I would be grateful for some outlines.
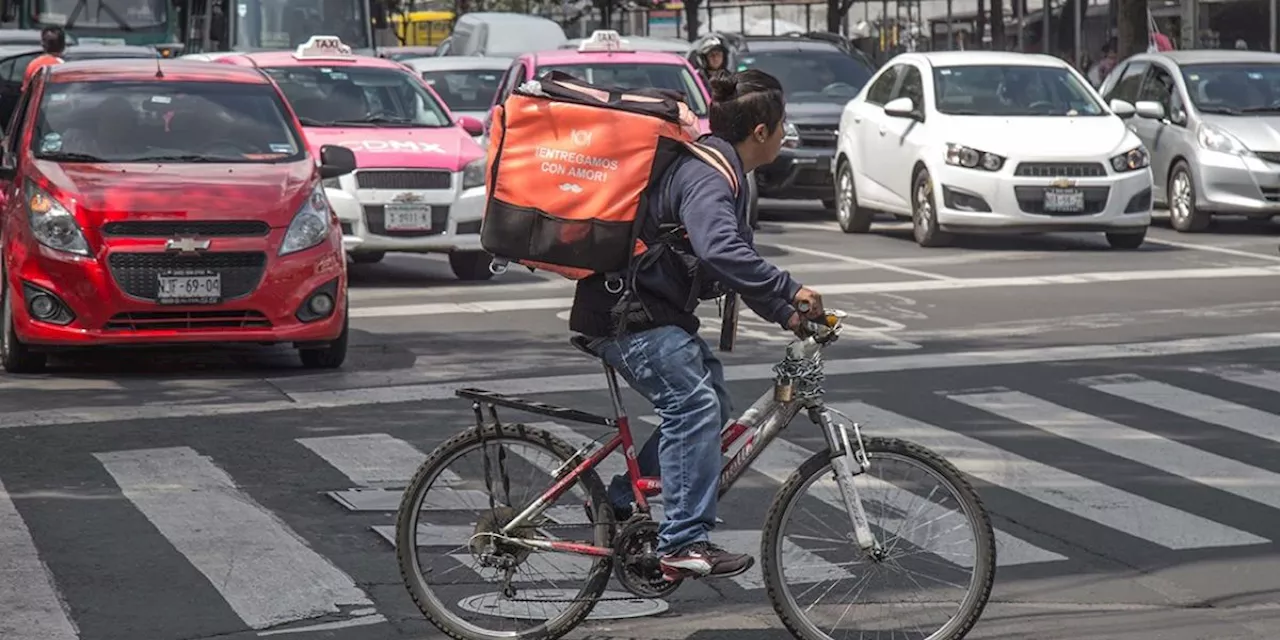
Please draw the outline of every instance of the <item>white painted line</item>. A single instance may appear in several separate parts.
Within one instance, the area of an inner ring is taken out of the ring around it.
[[[456,389],[463,387],[484,387],[494,391],[518,395],[559,392],[603,391],[608,387],[601,373],[529,378],[462,380],[454,382],[292,393],[290,401],[270,401],[234,404],[148,405],[128,407],[88,407],[1,413],[0,429],[40,426],[113,422],[135,422],[143,420],[222,416],[450,399],[456,399]],[[1280,347],[1280,332],[1133,343],[1061,346],[1057,347],[920,354],[825,361],[828,376],[868,374],[882,372],[1057,362],[1144,358],[1219,352],[1243,351]],[[726,377],[730,380],[771,380],[773,363],[726,366]]]
[[[208,458],[187,447],[96,453],[95,457],[113,477],[123,493],[156,528],[204,576],[248,626],[256,630],[339,612],[342,606],[374,604],[350,577],[308,546],[296,532],[236,487],[231,477]]]
[[[1082,379],[1080,383],[1109,394],[1161,410],[1179,414],[1198,421],[1223,427],[1276,442],[1280,442],[1280,417],[1266,412],[1160,382],[1147,380],[1135,375],[1124,375]]]
[[[371,625],[387,622],[386,618],[380,614],[363,616],[343,621],[338,621],[294,628],[260,632],[256,635],[263,637],[268,636],[312,632]]]
[[[790,245],[768,243],[768,245],[790,252],[815,256],[842,263],[854,264],[870,268],[889,271],[926,279],[947,281],[956,280],[953,277],[912,269],[906,267],[834,253],[816,250]]]
[[[781,562],[785,583],[789,585],[831,582],[855,579],[854,575],[837,565],[813,553],[784,537]],[[725,530],[715,529],[710,534],[712,541],[735,553],[747,553],[757,557],[754,565],[746,572],[730,579],[746,590],[763,589],[765,585],[762,569],[763,559],[758,557],[761,549],[762,530]],[[853,565],[858,553],[851,541],[847,548],[851,560],[848,564]]]
[[[382,433],[308,438],[296,439],[298,443],[309,449],[347,477],[358,487],[391,487],[404,486],[414,475],[427,456],[408,443]],[[447,486],[458,484],[461,480],[453,472],[445,470],[438,481]]]
[[[1253,367],[1224,367],[1201,371],[1220,377],[1228,381],[1247,385],[1274,392],[1280,393],[1280,373],[1274,371]]]
[[[986,288],[1009,288],[1153,281],[1172,283],[1189,280],[1280,276],[1280,265],[1275,266],[1229,267],[1093,272],[1057,275],[940,279],[866,283],[816,284],[812,287],[825,296],[861,294],[964,290]],[[353,308],[351,318],[380,318],[426,316],[431,315],[515,312],[570,308],[573,297],[457,303],[439,303]]]
[[[915,442],[932,450],[946,458],[959,469],[975,477],[1055,508],[1170,549],[1240,546],[1267,543],[1265,539],[1121,490],[1101,483],[1015,454],[978,440],[860,402],[838,404],[834,407],[866,427],[864,433],[874,436],[895,437]]]
[[[0,483],[0,613],[0,638],[43,640],[77,640],[78,630],[67,615],[47,567],[41,560],[28,528],[2,483]]]
[[[565,552],[532,552],[511,578],[513,583],[542,583],[546,585],[540,588],[557,588],[556,584],[562,581],[579,582],[587,578],[596,558],[583,555]],[[496,584],[505,575],[501,569],[480,566],[470,553],[447,554],[457,562],[469,568],[484,580]]]
[[[1274,255],[1258,253],[1212,245],[1181,242],[1148,236],[1145,242],[1170,246],[1192,250],[1216,253],[1273,262],[1280,262],[1280,255]]]
[[[1019,392],[998,392],[947,396],[953,400],[1028,425],[1069,440],[1164,471],[1273,508],[1280,508],[1280,474],[1255,467],[1145,431],[1080,412]]]

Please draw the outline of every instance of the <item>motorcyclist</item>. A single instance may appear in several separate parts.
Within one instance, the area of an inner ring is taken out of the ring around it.
[[[728,48],[719,37],[712,36],[704,41],[695,54],[695,64],[704,83],[710,86],[712,77],[729,73],[726,68],[728,52]]]

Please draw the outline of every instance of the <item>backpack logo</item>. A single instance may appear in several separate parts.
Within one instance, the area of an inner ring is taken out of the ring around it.
[[[559,186],[560,190],[567,192],[582,193],[583,189],[580,185],[572,183],[563,183]]]
[[[573,144],[580,146],[588,146],[591,144],[592,136],[592,132],[587,130],[571,130],[570,135]]]

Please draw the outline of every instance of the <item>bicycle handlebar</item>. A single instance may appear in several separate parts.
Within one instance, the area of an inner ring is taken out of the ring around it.
[[[818,320],[803,319],[806,329],[812,339],[819,344],[827,342],[837,334],[842,320],[845,316],[844,312],[832,309],[826,309],[822,318]],[[800,302],[797,306],[797,310],[803,315],[807,314],[811,307],[808,302]]]

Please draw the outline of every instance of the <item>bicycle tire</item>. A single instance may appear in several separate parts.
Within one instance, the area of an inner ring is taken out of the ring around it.
[[[416,551],[417,505],[428,487],[428,482],[438,475],[459,453],[484,441],[515,441],[550,450],[563,461],[572,457],[576,449],[547,431],[522,424],[493,425],[488,424],[483,427],[471,427],[438,446],[421,465],[404,492],[396,517],[396,546],[398,563],[403,581],[417,607],[430,622],[448,636],[460,640],[554,640],[570,632],[588,616],[607,587],[612,572],[613,558],[597,558],[579,596],[583,599],[571,605],[559,616],[527,630],[513,633],[459,627],[449,620],[450,616],[423,578]],[[589,492],[595,522],[610,524],[594,527],[596,546],[611,547],[615,528],[608,504],[606,491],[594,469],[588,469],[577,478]]]
[[[948,484],[964,507],[975,536],[977,551],[974,564],[978,587],[967,592],[960,612],[925,640],[960,640],[970,632],[980,617],[990,597],[996,571],[996,551],[993,531],[989,516],[978,494],[960,471],[943,457],[922,446],[899,439],[877,438],[863,438],[865,449],[873,464],[877,453],[887,453],[910,459],[932,470]],[[767,515],[762,535],[760,554],[768,597],[781,621],[794,636],[803,640],[832,640],[830,636],[818,629],[783,591],[782,573],[778,563],[783,519],[802,488],[808,486],[811,478],[828,470],[832,465],[830,449],[815,453],[791,475],[776,496]]]

